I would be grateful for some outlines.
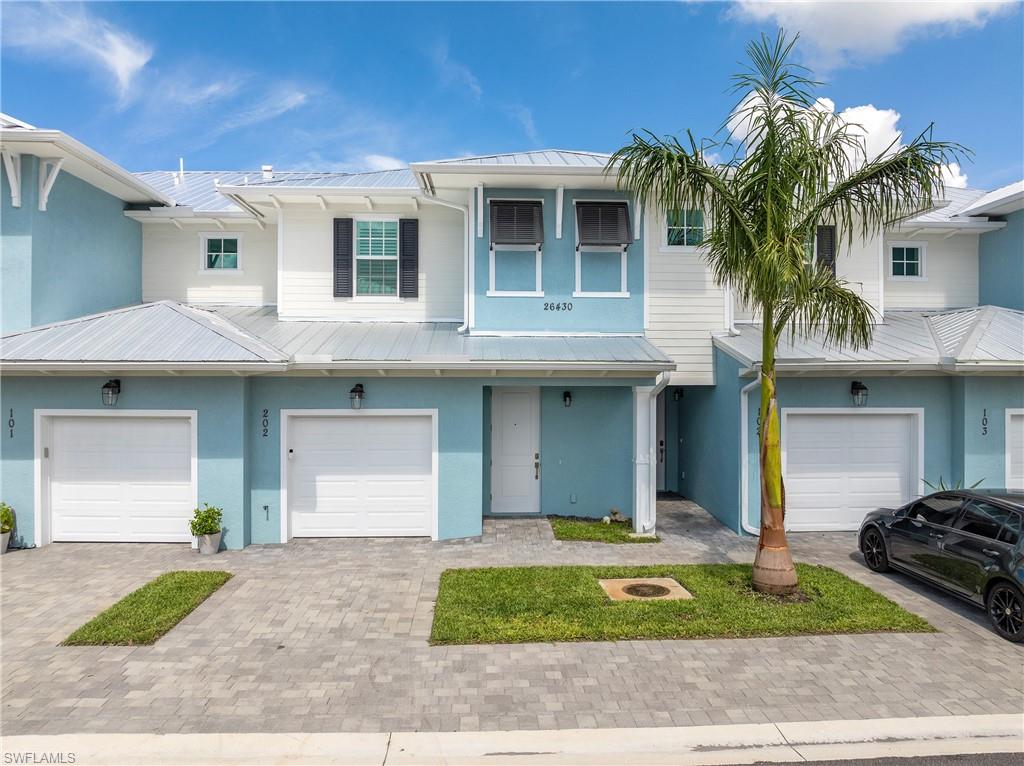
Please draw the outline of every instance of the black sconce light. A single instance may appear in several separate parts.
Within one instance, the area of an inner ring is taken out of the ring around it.
[[[102,402],[104,406],[115,406],[117,402],[121,387],[119,379],[110,379],[101,387]]]
[[[563,392],[563,403],[565,408],[571,407],[572,403],[572,395],[570,391],[567,390]]]
[[[349,392],[350,401],[352,409],[357,410],[361,409],[362,403],[365,396],[364,385],[358,382]]]
[[[856,407],[862,407],[866,405],[868,396],[868,387],[860,381],[852,381],[850,391],[853,401],[853,405]]]

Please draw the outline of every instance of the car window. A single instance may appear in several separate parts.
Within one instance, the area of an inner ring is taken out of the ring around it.
[[[1016,545],[1020,539],[1024,522],[1021,515],[1010,511],[1009,517],[1004,524],[998,540],[1012,545]]]
[[[961,531],[970,533],[993,540],[997,539],[1004,524],[1010,520],[1011,512],[983,501],[974,500],[967,503],[962,514],[955,522],[954,528]]]
[[[907,514],[910,519],[917,521],[923,521],[939,525],[950,526],[963,503],[963,499],[955,496],[947,495],[933,495],[921,499],[911,506]]]

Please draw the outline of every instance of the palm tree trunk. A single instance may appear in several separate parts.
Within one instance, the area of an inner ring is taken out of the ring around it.
[[[758,546],[753,568],[753,588],[760,592],[782,595],[794,592],[797,587],[797,578],[784,528],[785,495],[782,477],[780,427],[776,387],[775,355],[776,341],[773,330],[771,309],[763,311],[763,347],[762,351],[759,456],[761,525]]]

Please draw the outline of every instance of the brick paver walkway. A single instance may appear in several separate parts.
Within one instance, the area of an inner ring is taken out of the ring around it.
[[[983,614],[901,576],[875,576],[854,555],[854,534],[793,534],[796,558],[831,565],[882,592],[940,627],[941,633],[755,639],[436,647],[427,645],[439,574],[448,567],[532,564],[750,561],[754,542],[738,538],[689,502],[664,500],[659,506],[660,545],[621,546],[555,542],[544,520],[488,520],[482,540],[440,544],[419,540],[302,540],[202,558],[182,545],[58,544],[2,556],[2,733],[470,730],[641,726],[1019,712],[1024,708],[1024,649],[1000,640],[986,627]],[[153,647],[66,648],[56,645],[72,630],[133,589],[167,570],[204,567],[230,570],[236,577]]]

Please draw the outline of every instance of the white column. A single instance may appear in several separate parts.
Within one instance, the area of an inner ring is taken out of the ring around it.
[[[654,386],[634,387],[634,531],[638,534],[654,534],[656,519],[656,464],[655,460],[656,416],[656,406],[657,394]]]

